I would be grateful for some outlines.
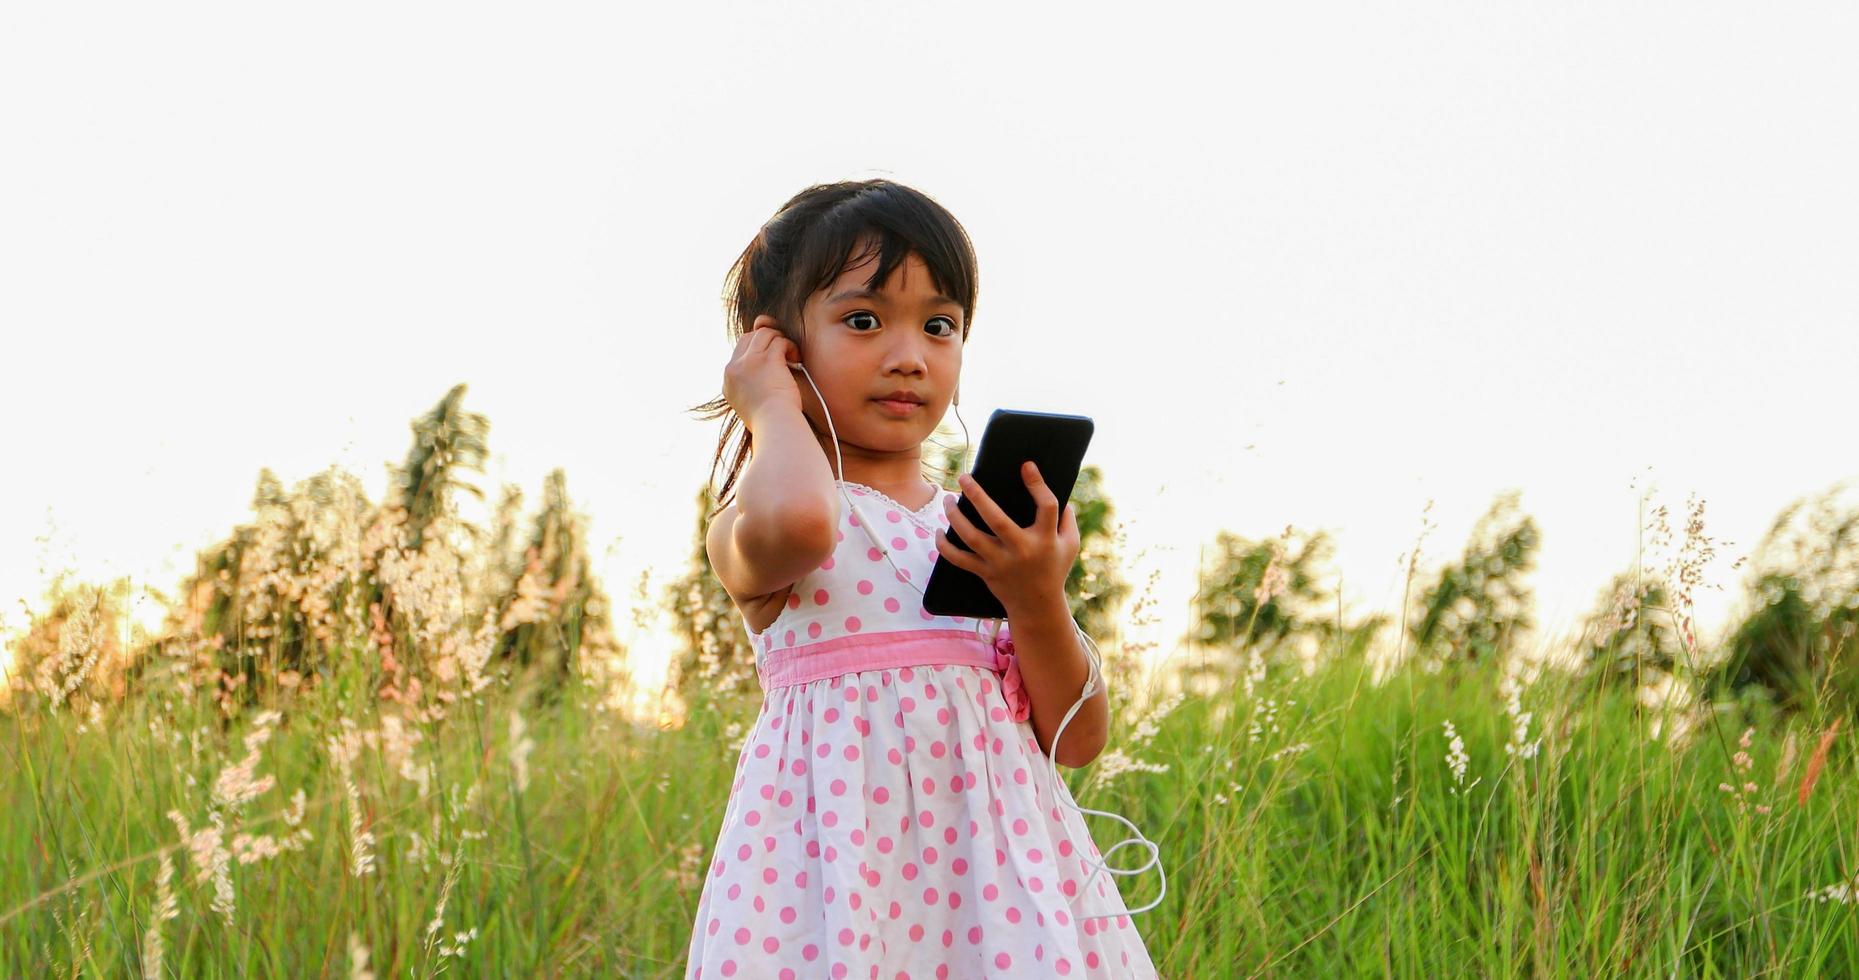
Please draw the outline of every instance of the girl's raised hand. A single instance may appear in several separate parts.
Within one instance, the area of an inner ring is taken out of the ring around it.
[[[973,551],[964,551],[951,542],[947,531],[937,534],[938,553],[957,567],[979,575],[1009,614],[1055,598],[1064,602],[1064,583],[1082,547],[1073,506],[1068,502],[1061,513],[1056,496],[1039,475],[1035,463],[1024,461],[1020,472],[1038,508],[1031,526],[1022,528],[1009,518],[968,473],[958,477],[964,497],[971,500],[982,518],[995,533],[984,532],[959,511],[954,497],[944,501],[951,528]]]
[[[798,415],[803,405],[796,372],[788,365],[800,363],[798,347],[776,327],[773,318],[765,314],[757,317],[752,329],[741,336],[724,371],[723,395],[752,433],[756,428],[756,421],[769,410],[791,406]]]

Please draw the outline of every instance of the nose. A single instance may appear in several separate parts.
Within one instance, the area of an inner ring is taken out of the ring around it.
[[[886,373],[902,373],[921,376],[927,372],[926,346],[929,339],[919,337],[915,338],[907,336],[901,340],[896,341],[887,349],[886,364]]]

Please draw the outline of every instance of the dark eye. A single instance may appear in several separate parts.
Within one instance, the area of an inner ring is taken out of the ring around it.
[[[938,336],[949,337],[959,335],[959,328],[951,318],[939,316],[934,318],[930,321],[932,324],[940,321],[948,324],[950,332],[945,334],[938,334]]]
[[[869,318],[873,320],[875,325],[876,318],[874,314],[862,311],[850,314],[845,317],[843,321],[851,325],[854,318],[859,317]],[[867,331],[859,330],[854,326],[855,332],[869,332]]]

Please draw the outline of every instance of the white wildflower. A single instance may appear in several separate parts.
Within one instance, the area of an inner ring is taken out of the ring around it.
[[[1280,728],[1276,721],[1279,705],[1275,699],[1266,699],[1261,710],[1255,712],[1255,718],[1249,730],[1249,743],[1258,743],[1266,734],[1279,732]],[[1295,701],[1287,701],[1287,706],[1295,703]]]
[[[526,790],[529,781],[528,758],[535,745],[534,741],[526,736],[526,725],[519,711],[513,708],[510,715],[510,726],[509,731],[511,760],[515,776],[518,792]]]
[[[1832,901],[1843,905],[1859,903],[1859,874],[1855,874],[1852,878],[1821,889],[1809,892],[1806,897],[1823,904]]]
[[[240,762],[221,771],[213,787],[213,802],[216,806],[226,808],[235,812],[246,803],[267,791],[275,784],[275,777],[268,775],[260,779],[253,779],[254,771],[260,761],[261,748],[271,737],[272,727],[281,716],[276,710],[263,712],[254,718],[254,729],[244,737],[246,755]]]
[[[88,679],[104,648],[105,626],[97,612],[102,600],[99,594],[94,603],[76,604],[60,628],[56,653],[39,664],[34,677],[35,686],[40,693],[48,698],[54,711]]]
[[[361,943],[359,935],[351,930],[348,940],[348,950],[351,967],[350,974],[350,980],[375,980],[375,975],[368,967],[370,952],[367,946]]]
[[[1541,672],[1541,662],[1526,662],[1523,657],[1513,656],[1507,660],[1499,689],[1505,700],[1507,715],[1511,718],[1513,727],[1511,736],[1505,747],[1506,754],[1528,759],[1535,758],[1542,741],[1540,737],[1532,741],[1529,737],[1529,726],[1534,713],[1522,710],[1521,698],[1523,692]]]
[[[339,779],[343,785],[347,799],[351,848],[350,865],[352,873],[357,876],[367,875],[374,869],[373,847],[376,841],[371,831],[364,830],[359,789],[353,778],[352,763],[360,744],[353,730],[328,737],[327,746],[337,768]],[[342,720],[345,728],[352,729],[353,723],[347,718]]]
[[[216,894],[210,906],[230,924],[235,910],[235,897],[230,875],[231,853],[224,844],[224,821],[220,811],[209,811],[209,820],[197,831],[191,831],[184,817],[176,810],[171,810],[166,814],[174,824],[188,849],[195,872],[194,880],[197,884],[212,880]]]
[[[1462,739],[1449,719],[1442,723],[1448,743],[1446,762],[1452,774],[1455,785],[1448,789],[1456,795],[1460,787],[1471,788],[1463,783],[1469,762],[1469,757]]]
[[[178,904],[170,885],[174,872],[174,863],[165,851],[159,855],[159,868],[156,879],[157,895],[143,943],[143,973],[146,980],[155,980],[161,976],[164,945],[160,923],[178,917]]]

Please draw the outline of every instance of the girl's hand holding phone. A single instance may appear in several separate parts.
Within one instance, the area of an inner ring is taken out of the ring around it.
[[[944,500],[953,531],[974,551],[966,551],[952,544],[947,531],[937,534],[937,549],[944,560],[981,578],[1007,611],[1030,608],[1055,596],[1063,602],[1065,581],[1082,548],[1073,505],[1067,502],[1061,513],[1056,496],[1041,478],[1035,464],[1029,460],[1021,465],[1021,474],[1038,508],[1031,526],[1020,527],[991,500],[969,473],[958,477],[963,493],[994,533],[983,532],[959,511],[955,497]]]
[[[758,317],[753,328],[740,337],[724,372],[723,395],[752,433],[756,427],[754,422],[768,410],[791,405],[795,414],[801,414],[803,404],[798,381],[791,366],[799,362],[798,347],[775,326],[773,318],[763,315]]]

